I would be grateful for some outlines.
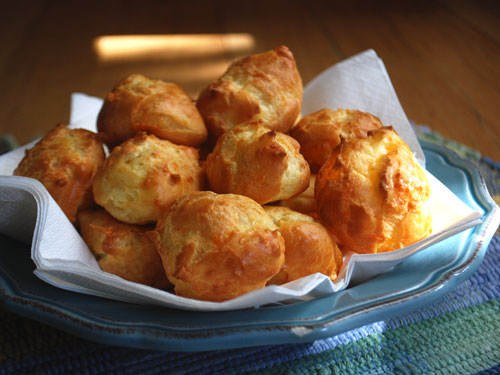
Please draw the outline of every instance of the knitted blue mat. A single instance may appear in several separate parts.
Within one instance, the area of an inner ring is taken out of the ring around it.
[[[0,308],[0,374],[104,374],[108,375],[137,374],[315,374],[319,375],[342,374],[500,374],[500,234],[496,233],[492,240],[481,265],[473,275],[446,295],[427,306],[400,317],[377,322],[322,340],[311,343],[255,347],[241,349],[186,353],[155,351],[117,347],[87,341],[38,322],[18,316]],[[462,149],[468,159],[474,161],[482,171],[493,196],[499,197],[500,187],[500,164],[485,158],[467,149]],[[428,141],[437,135],[424,133],[421,137]],[[437,137],[436,142],[443,142]]]

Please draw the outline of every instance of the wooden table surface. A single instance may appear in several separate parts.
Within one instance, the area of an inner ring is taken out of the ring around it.
[[[352,55],[371,48],[383,59],[400,100],[409,118],[500,162],[500,1],[457,1],[451,0],[429,1],[273,1],[162,1],[158,0],[130,1],[32,1],[18,0],[3,3],[0,27],[0,81],[2,85],[2,99],[0,103],[0,133],[12,133],[21,144],[43,134],[57,123],[69,121],[70,93],[79,92],[104,97],[117,81],[133,72],[180,84],[193,98],[209,82],[223,73],[230,61],[251,53],[269,50],[279,45],[287,45],[293,52],[305,84],[324,69]],[[136,48],[124,49],[120,36],[155,36],[140,40]]]

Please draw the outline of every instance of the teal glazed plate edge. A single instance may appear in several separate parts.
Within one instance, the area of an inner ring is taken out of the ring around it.
[[[460,157],[452,151],[431,143],[421,142],[427,161],[427,169],[468,205],[484,214],[482,224],[455,235],[412,256],[391,270],[368,281],[332,295],[296,304],[232,311],[210,312],[187,311],[147,305],[139,305],[71,292],[53,287],[34,276],[29,246],[0,234],[0,300],[4,308],[20,315],[39,321],[88,340],[109,345],[172,351],[201,351],[238,348],[263,345],[304,343],[326,338],[371,323],[405,314],[428,305],[468,278],[477,269],[500,222],[500,210],[490,196],[483,178],[474,164]]]

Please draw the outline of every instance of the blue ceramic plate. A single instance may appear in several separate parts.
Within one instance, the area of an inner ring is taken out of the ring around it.
[[[468,205],[484,214],[483,224],[456,235],[414,255],[390,271],[364,283],[327,297],[286,306],[223,312],[195,312],[126,303],[65,291],[46,284],[33,275],[34,265],[30,258],[30,248],[5,236],[0,236],[0,296],[4,307],[16,313],[38,320],[87,339],[114,345],[177,351],[193,351],[234,348],[259,345],[306,342],[328,337],[376,321],[403,314],[423,306],[442,296],[471,275],[479,265],[500,220],[500,214],[475,166],[451,152],[431,144],[423,143],[428,169]]]

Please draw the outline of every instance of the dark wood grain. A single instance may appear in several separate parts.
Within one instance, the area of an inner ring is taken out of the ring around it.
[[[449,0],[416,2],[412,1],[260,1],[244,2],[217,0],[209,1],[87,1],[83,2],[22,0],[4,3],[0,20],[0,81],[2,85],[2,99],[0,103],[0,133],[12,133],[21,144],[41,135],[57,123],[68,121],[71,92],[82,92],[103,97],[121,77],[136,73],[179,83],[193,98],[208,83],[223,72],[231,60],[250,53],[267,50],[282,44],[287,45],[293,52],[305,83],[334,63],[372,47],[384,61],[401,102],[409,118],[418,123],[425,124],[444,136],[465,144],[496,160],[500,160],[500,8],[499,1],[483,1]],[[169,54],[151,54],[140,58],[104,61],[97,56],[93,43],[100,35],[154,35],[213,34],[216,42],[210,52],[205,54],[182,54],[172,50]],[[223,36],[229,34],[244,34],[253,37],[254,45],[245,49],[234,50]]]

